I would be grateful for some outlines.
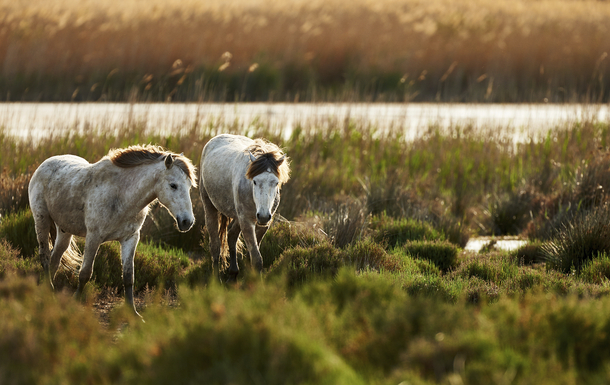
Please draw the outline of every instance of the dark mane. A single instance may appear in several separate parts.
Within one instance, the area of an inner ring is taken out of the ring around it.
[[[160,146],[148,145],[144,146],[137,145],[126,148],[120,149],[111,149],[107,155],[114,165],[123,168],[132,168],[140,165],[151,164],[163,160],[167,155],[171,155],[174,161],[174,165],[180,168],[187,176],[190,180],[193,187],[197,187],[197,179],[195,167],[189,159],[182,155],[173,153],[164,149]]]
[[[279,147],[263,139],[260,138],[255,140],[255,143],[248,147],[245,151],[246,153],[250,152],[256,157],[255,161],[251,162],[246,172],[246,178],[251,179],[260,174],[269,170],[275,174],[278,177],[281,184],[285,183],[289,180],[290,176],[289,158],[283,154],[283,153]],[[281,161],[277,161],[283,156],[285,156],[283,160]]]

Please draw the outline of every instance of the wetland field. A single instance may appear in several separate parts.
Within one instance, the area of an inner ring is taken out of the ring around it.
[[[193,382],[216,383],[363,383],[380,384],[597,383],[609,380],[610,254],[607,199],[610,189],[609,122],[593,116],[568,119],[515,142],[506,126],[488,126],[484,132],[470,124],[429,125],[410,138],[399,123],[381,129],[368,117],[352,116],[327,116],[293,121],[289,135],[262,117],[246,123],[233,119],[212,119],[205,124],[179,123],[169,131],[153,131],[154,121],[126,118],[111,130],[103,120],[76,130],[72,121],[30,141],[10,133],[6,122],[0,132],[1,175],[0,206],[0,376],[3,383],[87,383],[91,384]],[[251,271],[248,258],[240,258],[241,274],[235,284],[221,283],[213,278],[202,206],[195,191],[192,196],[197,223],[188,233],[179,233],[166,210],[154,204],[134,259],[137,306],[147,323],[132,318],[123,305],[119,244],[107,243],[100,249],[83,303],[72,299],[77,280],[74,273],[65,269],[58,274],[55,294],[41,282],[41,270],[26,190],[32,172],[48,156],[71,153],[96,162],[112,148],[150,142],[184,154],[198,164],[202,147],[211,137],[223,131],[264,137],[279,144],[291,158],[292,178],[284,187],[276,219],[261,245],[265,271],[261,277]],[[509,236],[525,242],[511,251],[498,246]],[[475,250],[465,247],[475,236],[487,240]]]

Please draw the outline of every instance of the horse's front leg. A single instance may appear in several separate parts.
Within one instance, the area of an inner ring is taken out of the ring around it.
[[[135,314],[141,318],[140,314],[136,311],[133,294],[134,276],[134,257],[137,245],[139,241],[140,234],[138,232],[130,237],[120,242],[121,244],[121,256],[123,268],[123,279],[125,294],[125,300],[128,306],[132,308]]]
[[[252,266],[260,273],[263,268],[263,262],[262,257],[259,250],[258,245],[254,223],[250,223],[252,224],[242,225],[241,228],[242,234],[245,242],[250,254],[250,258]]]
[[[230,280],[236,280],[237,276],[239,272],[239,268],[237,262],[237,243],[241,229],[239,222],[236,218],[231,223],[228,229],[227,240],[228,243],[230,263],[229,270]]]
[[[200,185],[200,194],[205,213],[205,226],[208,232],[210,241],[210,247],[212,258],[213,269],[215,277],[219,277],[220,269],[219,263],[221,251],[221,241],[219,231],[219,213],[209,198],[204,188]]]
[[[86,237],[84,253],[83,258],[83,262],[80,269],[79,274],[79,281],[75,296],[77,299],[81,299],[82,292],[85,286],[91,278],[94,261],[98,250],[101,244],[101,240],[98,236],[91,233],[88,233]]]

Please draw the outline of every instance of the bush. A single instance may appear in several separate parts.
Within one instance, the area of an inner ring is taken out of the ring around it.
[[[284,273],[289,287],[294,287],[314,278],[323,278],[334,277],[342,266],[344,266],[344,256],[340,250],[335,248],[329,243],[323,243],[306,248],[300,246],[290,249],[283,253],[270,269],[270,274],[273,275]]]
[[[603,253],[610,253],[610,207],[605,206],[593,209],[576,216],[572,222],[564,224],[563,229],[555,236],[553,240],[547,243],[543,247],[543,253],[548,265],[553,268],[566,273],[574,269],[579,272],[585,264],[592,259]]]
[[[390,257],[383,246],[375,242],[369,238],[366,238],[350,245],[343,252],[345,264],[353,266],[358,270],[366,270],[370,269],[380,271],[378,270],[389,271],[397,271],[400,267],[399,263],[394,259]]]
[[[461,277],[467,279],[472,277],[476,277],[487,282],[499,285],[505,281],[519,275],[519,269],[517,265],[513,263],[507,255],[500,253],[490,253],[485,256],[475,255],[461,262],[453,273],[454,276]]]
[[[260,251],[263,258],[263,265],[265,269],[271,267],[284,251],[288,250],[297,246],[308,247],[315,245],[326,239],[320,235],[320,233],[306,223],[290,222],[273,222],[262,241],[260,247]]]
[[[519,265],[526,265],[544,262],[543,242],[535,241],[524,245],[517,249],[514,253],[514,257],[517,261]]]
[[[378,243],[386,243],[388,247],[392,248],[398,245],[402,245],[410,241],[415,241],[426,240],[431,241],[444,239],[444,236],[427,223],[413,219],[393,219],[384,215],[380,217],[375,217],[371,220],[372,236],[374,241]]]
[[[61,293],[52,293],[46,285],[37,285],[34,278],[20,278],[8,276],[0,281],[0,383],[40,384],[63,383],[100,383],[99,378],[102,354],[111,344],[111,335],[100,328],[99,322],[91,311],[75,301],[68,295]]]
[[[590,261],[585,264],[582,268],[579,276],[583,281],[594,284],[603,284],[610,279],[610,256],[606,253],[602,253],[598,255]]]
[[[0,221],[4,215],[28,209],[28,187],[31,176],[31,173],[22,174],[15,177],[11,176],[5,168],[0,174]]]
[[[31,257],[35,256],[38,246],[33,216],[31,211],[29,209],[10,214],[2,219],[0,222],[0,238],[6,239],[13,247],[20,251],[23,257]]]
[[[490,210],[491,214],[491,226],[493,235],[518,235],[523,231],[530,220],[530,214],[535,195],[528,191],[510,191],[506,197],[500,198],[493,204]]]
[[[445,272],[455,267],[457,263],[458,247],[447,241],[425,241],[410,241],[405,243],[402,247],[406,253],[414,258],[427,260],[435,264],[440,269]]]
[[[330,236],[334,246],[342,248],[348,246],[361,237],[366,225],[366,210],[359,201],[354,200],[344,203],[333,210],[327,219],[324,225],[325,230]]]
[[[23,276],[28,275],[39,276],[42,272],[42,265],[34,258],[24,258],[20,255],[19,251],[14,248],[4,239],[0,239],[0,279],[3,279],[10,275],[18,275]]]
[[[426,275],[439,276],[442,274],[440,269],[435,264],[428,260],[413,258],[407,253],[405,249],[399,247],[392,250],[389,255],[395,261],[399,264],[399,272],[407,272],[413,274],[421,274]]]
[[[204,290],[180,291],[181,305],[179,312],[159,307],[149,309],[146,325],[137,325],[121,340],[121,347],[114,359],[109,363],[108,373],[117,373],[117,383],[159,384],[176,383],[237,384],[255,383],[276,384],[359,384],[364,383],[345,362],[325,344],[323,336],[317,322],[308,309],[298,303],[277,300],[283,296],[283,291],[259,286],[246,292],[237,290],[225,290],[217,285],[211,285]]]

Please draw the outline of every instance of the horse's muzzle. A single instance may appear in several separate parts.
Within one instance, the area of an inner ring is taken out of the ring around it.
[[[267,226],[269,222],[271,219],[271,215],[262,215],[259,213],[256,214],[257,224],[260,226]]]
[[[178,217],[177,216],[176,220],[178,227],[178,228],[181,232],[185,232],[189,230],[193,226],[194,220]]]

